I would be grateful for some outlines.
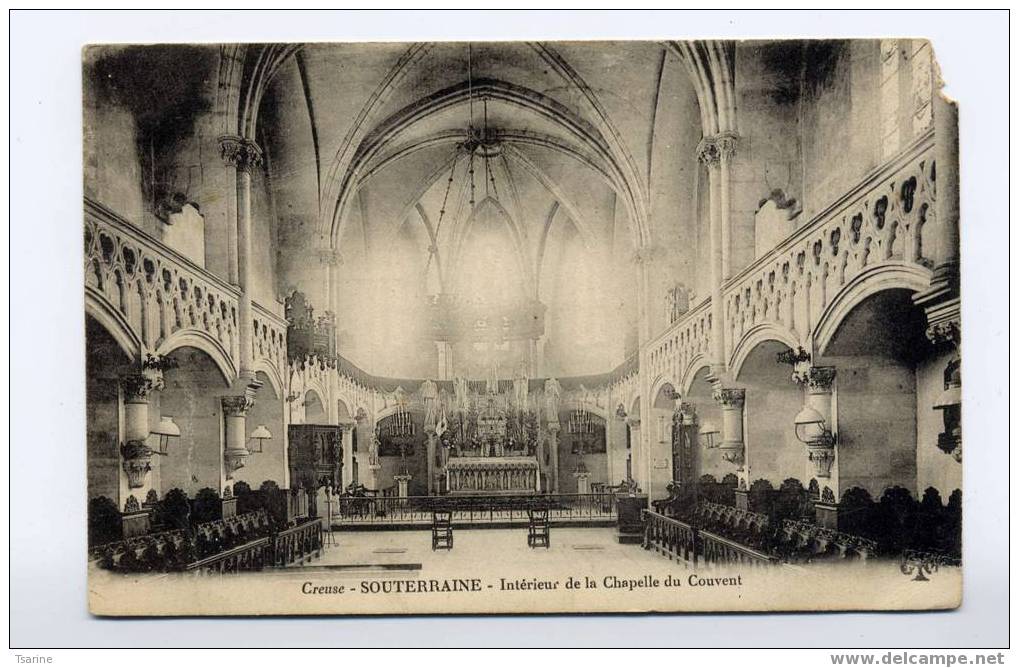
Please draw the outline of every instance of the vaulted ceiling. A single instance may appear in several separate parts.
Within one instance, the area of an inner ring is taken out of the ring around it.
[[[704,126],[690,60],[677,45],[657,42],[533,43],[302,44],[274,73],[260,104],[257,141],[265,148],[278,228],[281,283],[310,293],[317,303],[326,303],[320,271],[307,259],[323,248],[338,251],[343,261],[337,307],[354,322],[373,323],[340,331],[345,352],[373,369],[384,360],[401,369],[409,367],[377,349],[381,342],[410,349],[410,341],[428,337],[427,317],[420,309],[428,296],[446,292],[483,301],[538,300],[548,308],[546,336],[565,373],[605,372],[635,347],[637,274],[631,261],[636,251],[661,246],[669,251],[655,282],[669,283],[675,265],[697,250],[693,234],[680,232],[680,224],[692,229],[695,147]]]
[[[631,248],[646,242],[653,132],[661,77],[667,59],[679,68],[678,59],[664,43],[575,43],[309,44],[277,74],[264,101],[268,150],[275,164],[273,184],[285,215],[295,217],[318,246],[332,245],[345,254],[353,243],[384,247],[405,224],[420,226],[426,246],[437,246],[440,264],[454,265],[470,219],[470,152],[464,146],[470,124],[498,145],[487,160],[475,157],[474,200],[498,211],[508,230],[530,289],[537,291],[543,250],[552,225],[572,226],[586,245],[612,244],[616,238],[627,239]]]

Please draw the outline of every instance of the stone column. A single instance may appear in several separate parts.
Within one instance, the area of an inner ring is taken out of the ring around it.
[[[230,135],[219,137],[221,153],[225,161],[235,168],[237,180],[237,255],[238,285],[241,290],[238,307],[238,322],[239,356],[238,363],[239,375],[243,378],[254,378],[252,338],[253,333],[252,302],[250,293],[252,280],[251,243],[252,232],[251,209],[251,170],[262,165],[262,151],[255,142],[249,139]]]
[[[350,420],[341,423],[342,431],[341,443],[343,452],[342,457],[342,484],[343,488],[341,492],[351,485],[353,481],[353,434],[357,422]]]
[[[448,380],[452,379],[454,374],[453,367],[453,353],[452,346],[446,341],[436,341],[437,357],[437,380]]]
[[[833,385],[836,375],[835,367],[826,366],[822,367],[811,366],[802,372],[794,373],[794,378],[805,390],[805,405],[820,413],[828,430],[806,444],[808,460],[814,467],[814,476],[818,478],[830,478],[832,466],[836,457],[835,443],[832,433],[832,403]],[[830,485],[839,499],[840,495],[836,482]]]
[[[629,427],[630,437],[630,457],[627,470],[627,480],[636,480],[635,474],[640,470],[640,465],[641,461],[638,453],[641,446],[641,421],[639,417],[628,417],[627,422]]]
[[[358,432],[359,454],[359,472],[363,474],[362,484],[369,489],[378,489],[378,473],[382,466],[372,457],[372,443],[374,439],[373,426],[373,421],[363,409],[359,409],[355,417]]]
[[[721,455],[724,460],[735,465],[738,470],[742,470],[744,464],[743,411],[745,400],[745,389],[719,387],[714,390],[713,395],[714,400],[721,405],[722,421],[722,442],[720,446]]]
[[[735,133],[728,132],[718,135],[715,139],[718,148],[719,168],[719,196],[721,236],[721,278],[723,282],[732,276],[733,234],[731,214],[731,166],[737,144],[738,139]]]
[[[711,357],[712,375],[719,377],[726,366],[724,327],[724,312],[722,299],[723,269],[723,251],[722,188],[720,171],[721,153],[718,142],[713,137],[703,137],[698,147],[698,159],[707,166],[709,185],[709,271],[711,287]]]
[[[245,465],[245,460],[250,454],[247,448],[246,414],[254,404],[254,398],[260,383],[250,383],[243,394],[220,397],[224,418],[224,425],[225,445],[223,453],[223,463],[224,479],[228,481],[233,479],[234,473]],[[226,482],[221,481],[221,491]]]
[[[944,99],[942,95],[934,93],[936,195],[936,256],[933,282],[958,280],[959,268],[959,166],[958,109],[956,105]]]
[[[552,473],[550,485],[552,493],[560,493],[559,476],[559,458],[558,435],[560,428],[559,423],[549,423],[547,426]]]
[[[934,94],[936,195],[934,224],[924,228],[932,227],[935,266],[929,289],[914,296],[914,302],[925,311],[928,324],[927,336],[938,347],[947,344],[955,347],[955,356],[958,360],[961,323],[961,308],[959,290],[959,222],[958,131],[957,106]]]
[[[633,260],[637,266],[638,276],[637,290],[638,294],[638,342],[641,349],[651,336],[651,330],[650,315],[651,311],[650,296],[650,272],[655,252],[652,246],[644,246],[637,249],[633,256]]]
[[[126,476],[128,490],[145,488],[147,475],[151,470],[153,451],[147,442],[150,434],[149,421],[149,394],[163,385],[161,375],[157,378],[147,373],[124,375],[120,381],[124,404],[124,431],[122,435],[121,454],[121,466]]]
[[[435,461],[438,438],[436,434],[434,426],[430,427],[426,426],[426,436],[427,434],[426,449],[427,462],[426,464],[427,486],[427,493],[430,495],[437,493],[435,485]]]
[[[408,498],[408,487],[409,483],[412,478],[411,474],[399,474],[394,476],[394,480],[397,484],[398,488],[398,496],[403,499]]]

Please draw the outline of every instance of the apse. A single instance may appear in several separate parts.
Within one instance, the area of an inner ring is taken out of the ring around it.
[[[516,253],[516,245],[510,233],[510,221],[505,211],[497,201],[490,198],[480,203],[475,210],[464,245],[458,258],[458,292],[465,299],[482,304],[508,306],[526,296],[520,260]]]

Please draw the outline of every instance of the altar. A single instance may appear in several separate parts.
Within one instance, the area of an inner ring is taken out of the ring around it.
[[[453,457],[447,461],[447,492],[454,495],[516,494],[529,494],[541,491],[538,459],[532,456],[485,456],[481,457]]]

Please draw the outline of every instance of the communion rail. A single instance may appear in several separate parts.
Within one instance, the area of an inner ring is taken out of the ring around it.
[[[333,506],[332,525],[381,525],[414,524],[429,525],[435,510],[451,511],[453,523],[527,523],[529,509],[548,509],[551,522],[589,521],[614,521],[617,516],[615,495],[607,492],[592,494],[497,495],[476,495],[460,497],[339,497]]]
[[[648,511],[647,518],[645,547],[656,551],[669,559],[683,561],[692,565],[696,565],[698,544],[697,539],[697,529],[688,524],[676,519],[668,517],[652,511]]]
[[[702,545],[702,564],[721,566],[729,565],[750,566],[768,566],[780,564],[779,558],[754,549],[705,530],[697,532]]]
[[[300,564],[306,560],[320,556],[323,548],[323,531],[322,522],[316,518],[279,532],[275,537],[273,548],[274,554],[273,564],[277,567],[284,567],[291,564]]]
[[[210,556],[188,564],[184,568],[185,572],[197,575],[205,575],[259,571],[272,564],[272,537],[264,537]]]
[[[739,565],[760,566],[777,564],[780,560],[776,557],[676,519],[668,517],[652,511],[647,511],[645,547],[653,550],[672,560],[682,561],[692,566],[699,565]]]

